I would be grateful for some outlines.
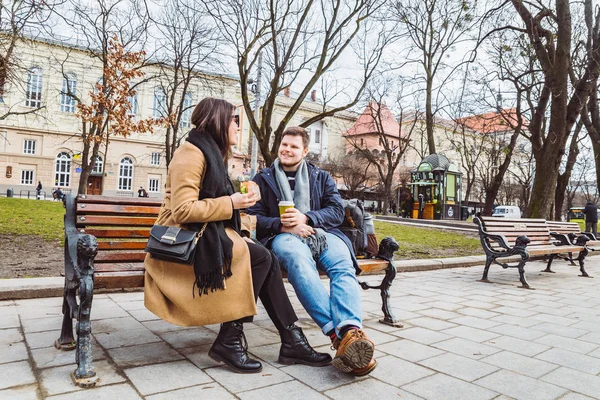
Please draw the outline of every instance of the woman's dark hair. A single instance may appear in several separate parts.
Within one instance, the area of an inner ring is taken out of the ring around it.
[[[230,124],[232,120],[232,115],[235,109],[234,105],[224,100],[210,97],[202,100],[195,107],[191,117],[191,121],[198,131],[204,134],[208,133],[213,137],[224,159],[227,160],[231,151],[228,132]]]

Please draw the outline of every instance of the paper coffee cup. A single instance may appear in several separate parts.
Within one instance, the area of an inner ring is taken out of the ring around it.
[[[278,205],[279,206],[279,210],[280,216],[284,214],[287,209],[295,207],[294,206],[294,202],[292,201],[280,201]]]

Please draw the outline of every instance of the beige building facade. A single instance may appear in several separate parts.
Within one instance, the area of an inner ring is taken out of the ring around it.
[[[73,87],[84,103],[89,103],[89,93],[102,75],[101,66],[85,50],[59,43],[34,40],[19,43],[18,53],[21,61],[22,82],[6,86],[0,102],[0,115],[13,114],[0,121],[0,195],[8,195],[9,189],[14,196],[33,197],[39,180],[43,185],[42,193],[48,198],[56,188],[75,194],[79,184],[82,145],[81,137],[82,123],[76,112],[76,103],[62,92],[68,86]],[[140,186],[144,187],[151,197],[162,197],[167,171],[164,155],[165,128],[156,127],[153,133],[134,134],[127,137],[111,136],[108,146],[101,146],[100,157],[88,182],[88,194],[136,196]],[[193,106],[204,97],[212,96],[223,98],[236,105],[240,123],[240,138],[229,164],[230,175],[235,179],[248,179],[250,159],[248,148],[251,135],[241,102],[240,82],[235,77],[199,72],[186,93],[185,102],[190,108],[184,115],[180,130],[184,134],[191,128],[190,118]],[[329,152],[344,152],[342,132],[353,122],[351,112],[340,116],[331,117],[311,125],[311,152],[325,158]],[[130,100],[135,118],[145,119],[157,116],[157,106],[161,100],[158,80],[144,81],[142,77],[136,88],[137,94]],[[296,114],[290,125],[297,125],[319,112],[323,106],[309,99]],[[280,122],[291,100],[284,95],[278,97],[274,123]],[[158,71],[148,67],[145,71],[146,76],[159,76]]]

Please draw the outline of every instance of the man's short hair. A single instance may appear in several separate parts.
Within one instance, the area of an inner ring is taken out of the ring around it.
[[[310,138],[307,130],[304,128],[297,126],[291,126],[293,127],[288,127],[282,134],[282,138],[288,135],[293,136],[301,136],[302,138],[304,148],[308,148],[310,143]]]

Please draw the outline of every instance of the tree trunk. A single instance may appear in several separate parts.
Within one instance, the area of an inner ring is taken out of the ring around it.
[[[562,154],[557,154],[553,151],[547,151],[547,155],[536,159],[536,169],[531,199],[529,204],[527,217],[534,218],[540,218],[547,219],[551,217],[552,208],[551,207],[554,202],[554,198],[556,189],[556,184],[558,176],[559,166]]]
[[[434,134],[433,130],[434,126],[434,118],[432,108],[432,79],[428,78],[427,82],[426,95],[426,124],[427,138],[428,148],[429,154],[436,154],[436,148]]]
[[[558,175],[556,192],[555,197],[554,220],[561,221],[563,207],[566,194],[566,190],[570,180],[575,163],[579,154],[579,148],[578,137],[584,123],[580,120],[577,125],[574,133],[571,139],[567,161],[564,172]]]

